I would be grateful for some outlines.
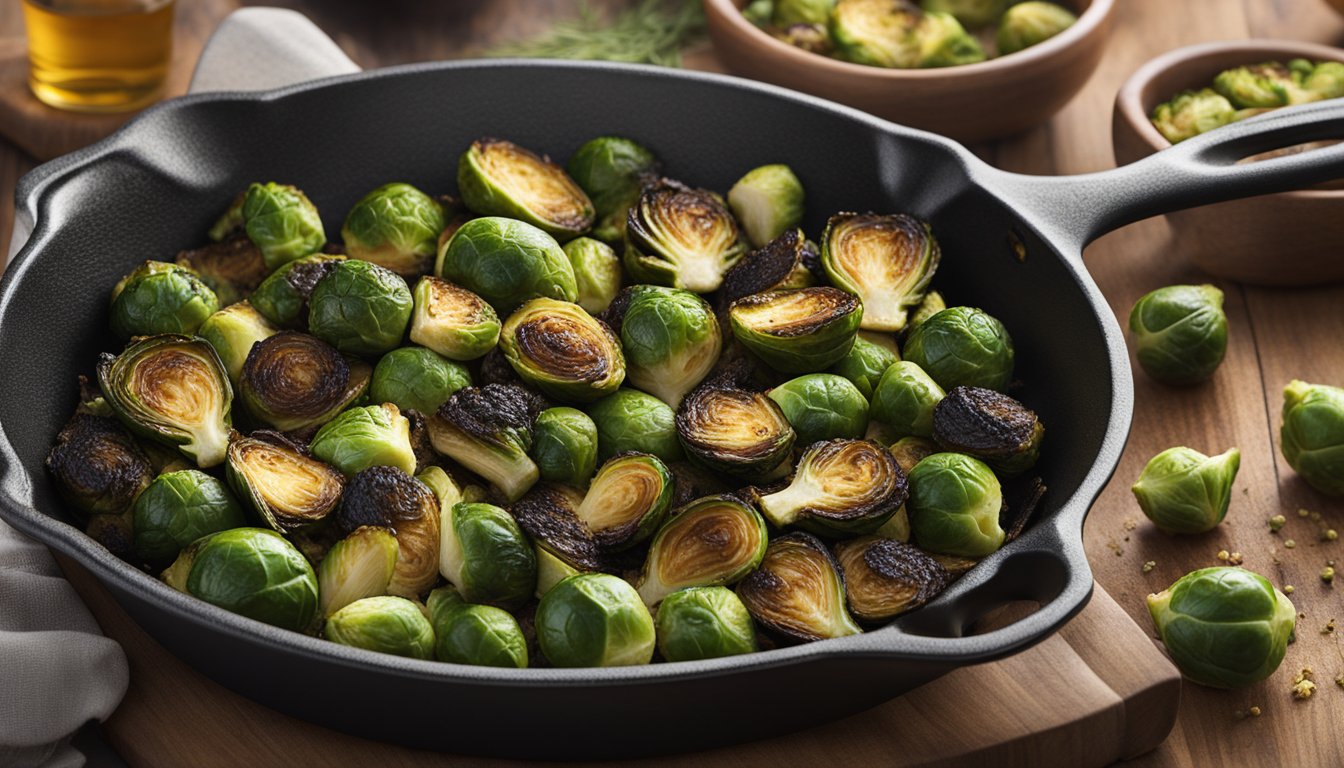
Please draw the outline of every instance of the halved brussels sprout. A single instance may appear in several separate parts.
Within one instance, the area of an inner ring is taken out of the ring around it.
[[[324,628],[324,637],[339,644],[377,652],[419,659],[434,658],[435,636],[433,628],[417,604],[402,597],[384,595],[359,599],[341,608],[327,618]]]
[[[1004,543],[1005,533],[998,523],[1003,503],[1000,484],[990,468],[978,459],[958,453],[936,453],[919,462],[910,473],[908,509],[913,536],[920,547],[934,553],[977,558],[993,553]]]
[[[863,631],[847,612],[844,578],[834,558],[820,541],[806,533],[796,532],[771,540],[759,568],[738,583],[736,592],[754,619],[789,641],[808,641],[859,634]]]
[[[508,141],[483,137],[474,142],[459,159],[457,173],[458,188],[464,203],[472,211],[485,216],[502,216],[523,221],[538,227],[558,238],[569,239],[587,232],[593,225],[595,216],[594,206],[582,188],[571,179],[560,166]]]
[[[1185,91],[1156,107],[1151,117],[1154,127],[1170,142],[1174,144],[1235,121],[1238,112],[1227,99],[1209,87],[1196,91]]]
[[[341,413],[318,430],[310,445],[313,455],[337,468],[348,477],[370,467],[381,466],[395,467],[408,474],[415,472],[417,464],[411,443],[409,421],[394,404],[384,404],[352,408]]]
[[[345,477],[333,467],[309,456],[296,445],[280,435],[272,433],[257,433],[250,437],[234,439],[229,445],[226,472],[228,481],[240,498],[269,526],[283,533],[291,532],[325,519],[339,505],[345,485]]]
[[[392,271],[366,261],[350,259],[335,263],[314,287],[309,298],[308,328],[311,333],[347,353],[362,355],[380,355],[400,346],[410,321],[413,305],[411,293],[404,280]]]
[[[582,502],[582,494],[572,487],[554,483],[539,483],[510,508],[521,529],[535,542],[537,552],[549,553],[565,567],[560,567],[550,559],[538,557],[538,591],[543,592],[558,580],[557,576],[567,568],[576,572],[585,571],[610,570],[610,563],[598,546],[594,535],[577,516],[576,511]]]
[[[867,401],[849,380],[833,374],[809,374],[786,382],[768,392],[769,398],[778,404],[797,435],[796,445],[808,446],[818,441],[839,438],[858,438],[864,435],[868,422],[869,406]]]
[[[1012,0],[920,0],[921,8],[927,12],[938,12],[952,15],[960,22],[971,28],[983,27],[999,21]]]
[[[386,594],[395,571],[399,553],[399,546],[394,532],[389,528],[374,526],[359,526],[333,545],[322,560],[317,570],[322,615],[329,616],[357,600]]]
[[[737,340],[772,367],[785,373],[808,373],[822,370],[838,362],[848,354],[866,311],[856,295],[831,287],[813,287],[796,290],[772,291],[747,296],[732,303],[729,314],[732,331]]]
[[[849,380],[863,397],[871,401],[875,399],[875,392],[881,379],[888,369],[901,360],[900,356],[895,352],[866,338],[862,332],[855,337],[854,344],[844,358],[830,368],[829,372],[843,377]]]
[[[501,314],[510,313],[526,300],[539,296],[573,302],[578,298],[577,283],[572,264],[559,243],[543,230],[524,222],[509,218],[487,216],[466,221],[440,249],[434,274],[476,293]]]
[[[616,550],[628,548],[645,540],[657,530],[672,502],[675,482],[671,473],[662,461],[650,454],[626,453],[608,460],[597,472],[587,493],[576,510],[577,517],[584,522],[593,533],[599,545]]]
[[[436,451],[457,461],[498,488],[508,501],[516,501],[537,481],[539,474],[537,466],[528,455],[533,439],[533,425],[543,405],[539,398],[521,387],[489,383],[483,387],[467,387],[453,394],[429,421],[428,428],[433,446]]]
[[[608,317],[619,334],[628,369],[627,379],[634,386],[657,397],[675,409],[686,394],[703,380],[716,363],[722,350],[722,331],[710,305],[696,294],[686,290],[646,285],[628,287],[620,296]]]
[[[228,445],[233,391],[221,362],[211,346],[203,339],[167,334],[144,338],[133,342],[119,355],[102,354],[97,365],[99,385],[108,403],[121,421],[137,435],[175,447],[202,469],[222,463]]]
[[[551,551],[538,543],[534,543],[534,551],[537,562],[537,584],[534,595],[539,599],[554,586],[564,579],[580,572],[579,570]]]
[[[938,312],[948,308],[942,294],[935,290],[929,290],[914,312],[910,314],[906,328],[908,332],[912,332],[918,326]]]
[[[824,55],[830,55],[834,47],[827,26],[823,24],[795,24],[771,33],[773,37],[785,43],[809,52]]]
[[[330,345],[310,335],[293,331],[284,331],[253,344],[242,370],[239,394],[250,414],[275,429],[288,432],[319,426],[329,421],[363,396],[369,385],[371,370],[367,364],[356,360],[348,360]]]
[[[439,571],[470,602],[494,605],[508,609],[517,608],[531,597],[537,584],[536,562],[533,549],[516,520],[503,509],[490,504],[461,502],[443,511],[441,528],[442,542],[439,558]]]
[[[656,397],[631,388],[621,388],[614,393],[590,405],[587,412],[597,428],[599,460],[605,460],[625,451],[635,451],[652,454],[667,462],[683,460],[684,454],[677,434],[676,415],[672,408]]]
[[[945,390],[964,385],[982,387],[999,391],[1005,390],[1012,379],[1014,360],[1014,347],[1006,328],[995,318],[981,310],[969,307],[951,307],[935,314],[909,333],[903,350],[905,359],[917,365]]]
[[[863,537],[837,543],[835,547],[836,558],[844,577],[847,601],[851,614],[861,621],[874,622],[885,621],[921,606],[935,597],[952,582],[952,576],[936,560],[916,547],[890,538]]]
[[[638,585],[638,592],[646,604],[653,606],[670,594],[686,587],[732,585],[757,567],[766,551],[767,532],[764,520],[754,508],[732,494],[700,498],[676,511],[660,528],[651,543]]]
[[[1147,294],[1134,305],[1129,318],[1129,329],[1134,341],[1136,359],[1148,375],[1161,382],[1169,384],[1193,384],[1209,379],[1223,360],[1227,345],[1228,322],[1223,310],[1223,293],[1213,285],[1190,286],[1180,285],[1161,288]]]
[[[559,667],[603,667],[647,664],[651,661],[655,647],[655,630],[652,617],[634,589],[625,581],[607,574],[577,574],[559,583],[542,597],[536,613],[536,628],[541,649],[551,663]]]
[[[499,340],[501,324],[495,310],[480,297],[441,278],[426,275],[417,283],[414,294],[414,310],[411,321],[409,337],[411,341],[430,349],[447,358],[460,361],[476,359],[493,349]]]
[[[249,296],[249,301],[255,309],[276,326],[303,329],[307,327],[309,312],[309,300],[316,284],[338,263],[346,259],[343,255],[314,254],[286,264],[271,273]]]
[[[922,14],[918,8],[905,0],[838,0],[831,14],[829,29],[839,57],[852,63],[891,68],[917,67],[919,59],[918,42],[914,34]]]
[[[906,506],[902,504],[889,519],[874,531],[874,535],[902,542],[910,542],[911,536],[909,517]]]
[[[243,511],[237,502],[219,480],[198,470],[189,469],[157,476],[136,500],[133,509],[134,552],[141,561],[156,564],[166,564],[174,560],[185,546],[205,535],[245,525]]]
[[[1234,481],[1240,465],[1240,451],[1235,447],[1220,455],[1210,457],[1187,447],[1174,447],[1161,452],[1150,460],[1131,489],[1144,513],[1160,529],[1170,533],[1203,533],[1213,529],[1226,517]]]
[[[568,161],[565,169],[591,199],[598,219],[593,235],[614,245],[623,241],[628,210],[637,202],[645,179],[655,177],[658,169],[658,159],[646,148],[628,138],[606,136],[594,138],[582,145]]]
[[[915,465],[932,454],[939,452],[937,445],[929,439],[911,436],[907,436],[899,439],[889,447],[889,451],[897,461],[903,471],[908,475]]]
[[[388,594],[412,598],[422,595],[432,587],[438,578],[441,548],[441,512],[439,499],[429,487],[401,469],[389,466],[373,466],[354,475],[347,484],[336,519],[339,530],[349,533],[364,525],[393,529],[398,544],[398,558],[387,590]]]
[[[797,227],[802,222],[804,211],[804,191],[800,181],[789,166],[782,164],[760,166],[748,172],[735,183],[727,195],[728,204],[752,247],[761,248],[788,230]]]
[[[625,359],[618,339],[606,324],[590,315],[576,304],[545,298],[536,298],[525,303],[507,319],[501,332],[500,348],[519,377],[552,398],[567,402],[587,403],[601,398],[615,391],[625,379]]]
[[[887,521],[906,500],[908,493],[906,478],[893,456],[881,445],[868,440],[831,440],[814,444],[803,454],[790,485],[780,491],[760,497],[758,504],[765,518],[778,527],[796,525],[823,535],[840,536],[871,533]]]
[[[977,39],[966,31],[954,16],[948,13],[928,12],[923,15],[915,31],[915,37],[919,46],[919,66],[925,68],[957,66],[985,61],[986,56]]]
[[[452,587],[442,587],[431,591],[427,604],[435,634],[434,657],[441,661],[451,663],[508,668],[526,668],[528,664],[527,641],[516,619],[504,610],[493,606],[467,603]]]
[[[160,334],[195,334],[205,320],[217,311],[220,305],[216,294],[192,270],[165,262],[147,261],[116,284],[111,298],[110,325],[114,334],[121,339]]]
[[[1055,3],[1034,1],[1015,4],[1005,12],[999,22],[996,39],[1000,55],[1008,55],[1040,43],[1062,32],[1077,22],[1077,15]]]
[[[1289,61],[1290,68],[1297,64],[1296,72],[1300,72],[1300,91],[1305,93],[1297,93],[1298,102],[1322,99],[1331,99],[1344,97],[1344,63],[1333,61],[1322,61],[1313,65],[1302,60]],[[1311,71],[1306,71],[1309,64]]]
[[[1285,106],[1293,102],[1292,95],[1298,89],[1292,72],[1286,65],[1276,62],[1268,62],[1261,64],[1238,67],[1220,72],[1214,79],[1212,87],[1238,109],[1263,109]]]
[[[702,386],[685,399],[676,416],[677,434],[688,457],[710,469],[754,482],[767,479],[788,461],[797,436],[779,406],[764,394],[721,386]]]
[[[627,223],[624,262],[630,276],[634,281],[682,288],[698,293],[712,292],[721,286],[725,272],[745,253],[737,224],[720,197],[709,191],[690,188],[669,179],[663,179],[645,188],[635,206],[630,209]]]
[[[443,208],[438,201],[407,183],[388,183],[370,192],[357,202],[347,215],[341,233],[347,256],[381,265],[406,278],[427,273],[432,266],[437,252],[438,238],[445,225]]]
[[[392,351],[383,356],[374,369],[369,387],[370,398],[375,402],[392,403],[403,411],[415,410],[424,413],[434,413],[454,392],[472,384],[469,371],[458,363],[448,360],[429,349],[421,347],[404,347]]]
[[[45,462],[63,498],[84,515],[120,515],[130,510],[136,499],[154,478],[154,471],[147,456],[128,431],[115,419],[77,411],[57,436],[56,441]]]
[[[985,388],[960,386],[952,389],[933,409],[932,436],[942,449],[973,456],[985,462],[1003,479],[1016,477],[1036,464],[1045,430],[1035,413],[1013,398]]]
[[[275,335],[279,330],[273,325],[247,301],[241,301],[224,308],[209,317],[199,328],[199,336],[209,342],[221,360],[232,384],[236,387],[240,385],[244,365],[254,345]]]
[[[829,220],[821,241],[821,262],[826,272],[837,287],[856,295],[862,300],[863,312],[862,329],[878,331],[900,331],[906,326],[910,309],[919,306],[940,262],[941,250],[928,223],[904,214],[889,215],[842,213],[834,216]]]
[[[318,586],[316,576],[307,559],[289,542],[273,530],[256,528],[235,528],[202,537],[186,547],[170,567],[163,572],[162,579],[173,588],[234,613],[278,627],[299,632],[310,631],[317,616],[318,604]]]
[[[879,382],[872,398],[871,418],[890,427],[896,435],[930,438],[934,430],[934,416],[936,407],[947,394],[918,364],[905,359],[890,366]]]
[[[263,255],[267,268],[273,270],[287,263],[320,251],[327,242],[321,218],[316,208],[297,187],[269,182],[265,184],[253,183],[246,191],[241,210],[242,223],[250,240],[256,245]]]
[[[244,235],[242,209],[248,191],[244,189],[235,196],[226,210],[215,222],[207,232],[208,238],[214,242],[222,242],[233,237]]]
[[[566,243],[563,248],[575,272],[578,297],[576,302],[586,311],[595,315],[605,310],[620,290],[622,277],[620,258],[612,247],[601,241],[582,236]]]
[[[758,650],[754,627],[750,614],[737,596],[725,586],[692,587],[673,593],[660,603],[656,615],[656,632],[658,647],[664,659],[671,662],[690,661],[749,653]]]
[[[1290,467],[1310,485],[1321,493],[1332,496],[1344,496],[1344,389],[1323,385],[1315,385],[1294,379],[1285,387],[1280,436],[1281,450]]]
[[[246,298],[270,273],[260,251],[245,237],[237,237],[224,242],[211,244],[198,249],[180,251],[175,259],[175,264],[193,271],[215,294],[221,307],[227,307]]]
[[[822,272],[816,246],[806,239],[801,230],[796,228],[787,230],[758,249],[748,253],[725,274],[724,282],[719,291],[719,301],[725,306],[740,298],[769,291],[807,288],[815,285]]]
[[[597,469],[598,435],[596,426],[586,414],[573,408],[559,407],[545,410],[538,415],[533,428],[533,442],[530,455],[538,468],[540,479],[564,483],[580,488],[586,488]]]

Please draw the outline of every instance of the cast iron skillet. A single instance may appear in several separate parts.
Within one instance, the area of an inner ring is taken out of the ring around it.
[[[140,624],[166,647],[213,678],[269,706],[343,731],[445,751],[520,757],[571,758],[617,757],[703,748],[785,732],[859,711],[964,665],[1007,656],[1045,638],[1086,604],[1093,582],[1080,540],[1083,518],[1117,463],[1131,420],[1132,382],[1122,333],[1080,259],[1083,244],[1124,223],[1181,207],[1304,186],[1344,175],[1344,145],[1247,165],[1233,165],[1238,158],[1289,144],[1344,136],[1344,104],[1319,104],[1274,113],[1220,130],[1112,172],[1064,178],[1033,178],[993,170],[955,143],[807,96],[732,78],[623,65],[492,61],[430,64],[356,74],[260,94],[205,94],[172,101],[150,110],[106,141],[38,168],[19,184],[19,221],[33,232],[0,286],[0,514],[15,527],[79,561],[105,583]],[[106,331],[107,290],[136,263],[195,243],[236,192],[250,181],[274,179],[297,184],[313,197],[333,234],[349,206],[368,189],[394,178],[437,192],[452,190],[456,156],[476,137],[495,134],[564,159],[584,140],[604,132],[630,136],[652,147],[673,177],[721,191],[756,164],[788,162],[804,182],[809,197],[807,231],[818,234],[827,216],[839,210],[905,211],[930,219],[945,253],[936,284],[954,302],[981,306],[1004,321],[1015,337],[1025,397],[1050,430],[1039,469],[1050,488],[1041,515],[1023,536],[984,561],[931,604],[876,632],[733,658],[630,668],[500,670],[408,660],[365,652],[263,625],[186,597],[113,557],[73,527],[41,463],[75,401],[75,374],[89,370],[97,352],[118,347]],[[1013,600],[1038,600],[1041,609],[1007,628],[968,637],[967,626],[989,609]]]

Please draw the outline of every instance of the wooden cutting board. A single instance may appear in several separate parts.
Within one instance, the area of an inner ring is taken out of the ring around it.
[[[1098,586],[1089,605],[1057,634],[1025,652],[997,662],[962,669],[869,711],[785,737],[690,755],[637,761],[643,768],[715,765],[752,766],[854,764],[891,766],[988,764],[1000,768],[1019,766],[1102,766],[1149,751],[1164,739],[1175,722],[1182,687],[1178,674],[1149,636]],[[124,701],[102,729],[110,743],[129,764],[136,767],[273,765],[292,764],[298,755],[304,765],[373,765],[389,768],[453,765],[484,768],[505,765],[504,761],[454,756],[393,746],[342,734],[284,715],[232,693],[175,658],[137,626],[102,585],[73,561],[58,555],[62,567],[107,634],[122,644],[131,665],[130,687]]]

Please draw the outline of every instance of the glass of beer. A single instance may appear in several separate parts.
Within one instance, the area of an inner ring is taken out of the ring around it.
[[[27,30],[30,64],[30,88],[39,100],[56,108],[86,112],[117,112],[138,109],[160,97],[171,57],[171,37],[174,0],[22,0]]]

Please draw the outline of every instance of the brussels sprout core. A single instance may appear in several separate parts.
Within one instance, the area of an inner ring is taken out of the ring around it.
[[[636,206],[631,208],[627,224],[627,245],[625,263],[631,277],[637,281],[683,288],[698,293],[707,293],[718,289],[727,270],[741,258],[744,249],[735,220],[719,197],[708,191],[689,188],[675,181],[664,179],[644,189]]]
[[[1344,496],[1344,389],[1294,380],[1284,389],[1284,404],[1282,409],[1281,450],[1290,466],[1317,491],[1330,496]]]
[[[826,272],[837,287],[859,296],[863,305],[862,329],[878,331],[899,331],[905,327],[909,310],[919,305],[941,259],[941,250],[928,224],[908,215],[838,214],[830,219],[821,242],[821,261]]]
[[[556,164],[510,142],[491,138],[483,138],[473,143],[459,160],[457,181],[463,201],[472,211],[488,216],[503,216],[521,220],[541,228],[556,237],[566,239],[582,234],[592,227],[595,215],[593,205],[583,190]]]
[[[359,361],[348,361],[332,346],[312,336],[287,330],[252,345],[242,370],[239,394],[251,413],[270,426],[283,431],[294,431],[323,424],[364,394],[369,383],[372,368]]]
[[[766,550],[767,534],[764,519],[750,506],[731,494],[706,497],[692,502],[678,511],[662,525],[651,544],[638,586],[639,594],[647,605],[653,606],[670,594],[686,587],[734,584],[760,564]]]
[[[536,615],[537,635],[542,651],[554,665],[562,667],[599,667],[647,664],[651,661],[655,645],[655,630],[652,617],[631,586],[617,577],[605,574],[578,574],[559,583],[541,599]]]
[[[760,498],[759,505],[764,516],[779,528],[797,524],[819,533],[841,536],[874,532],[907,500],[906,478],[895,459],[883,446],[868,440],[832,440],[814,444],[804,453],[792,482],[783,490]]]
[[[283,533],[296,530],[326,518],[338,505],[345,485],[344,476],[334,468],[301,452],[282,436],[262,435],[236,439],[228,447],[227,477],[234,490],[271,527]]]
[[[837,563],[821,542],[806,533],[792,533],[772,540],[759,567],[737,586],[737,593],[754,619],[791,641],[805,641],[859,634],[862,630],[849,615],[845,605],[845,585]]]
[[[868,622],[884,621],[919,607],[929,601],[950,584],[952,577],[935,559],[912,545],[888,538],[864,537],[836,543],[835,554],[844,576],[847,600],[851,613],[858,619]]]
[[[501,334],[501,348],[510,364],[521,378],[557,400],[582,403],[596,400],[615,391],[625,379],[625,360],[618,340],[606,324],[590,315],[576,304],[545,298],[536,298],[525,303],[506,321]]]
[[[729,317],[734,336],[749,350],[776,369],[788,373],[809,373],[824,369],[843,359],[850,349],[865,312],[863,304],[853,294],[830,287],[814,287],[797,290],[773,291],[751,295],[733,302],[729,311]]]
[[[690,395],[683,403],[676,416],[677,435],[688,455],[711,470],[749,479],[763,479],[788,459],[796,437],[795,432],[776,403],[763,394],[730,388],[705,386]]]
[[[672,501],[674,480],[668,468],[656,456],[632,453],[618,456],[606,462],[598,472],[576,513],[594,534],[599,544],[614,549],[626,548],[645,540],[657,530]]]

